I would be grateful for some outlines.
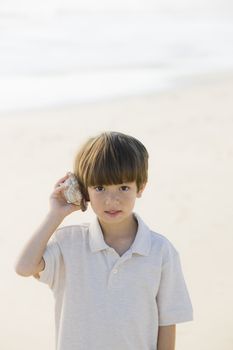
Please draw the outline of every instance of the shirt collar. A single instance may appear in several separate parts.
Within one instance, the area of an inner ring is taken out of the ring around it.
[[[147,225],[146,225],[138,214],[134,212],[133,215],[137,219],[138,225],[137,233],[133,242],[130,248],[132,251],[132,253],[136,253],[147,256],[149,254],[151,246],[151,234],[150,230]],[[92,253],[106,249],[109,249],[109,246],[105,242],[101,227],[98,220],[97,215],[94,220],[90,223],[89,230],[89,242]]]

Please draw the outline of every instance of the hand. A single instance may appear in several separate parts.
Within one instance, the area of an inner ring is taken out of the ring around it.
[[[49,198],[51,211],[58,213],[64,217],[72,213],[72,212],[80,210],[82,208],[78,205],[76,205],[71,203],[67,203],[65,198],[63,192],[65,188],[64,181],[69,177],[68,172],[65,176],[58,180],[54,187],[54,191],[52,193]]]

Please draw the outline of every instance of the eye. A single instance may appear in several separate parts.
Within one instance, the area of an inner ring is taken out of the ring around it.
[[[104,187],[102,186],[97,186],[93,188],[98,192],[103,192],[104,191]]]
[[[121,190],[124,192],[126,192],[130,189],[129,186],[123,185],[125,186],[121,186]]]

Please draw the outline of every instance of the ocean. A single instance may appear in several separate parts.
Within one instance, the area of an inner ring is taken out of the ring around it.
[[[153,12],[146,11],[130,12],[84,12],[65,8],[61,10],[39,11],[30,10],[25,12],[17,10],[0,11],[0,113],[37,108],[57,107],[91,102],[104,99],[157,92],[172,88],[196,75],[208,73],[225,72],[233,69],[233,13],[225,13],[178,12],[174,13],[169,11]]]

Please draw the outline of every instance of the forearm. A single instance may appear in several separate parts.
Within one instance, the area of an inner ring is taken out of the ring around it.
[[[64,217],[53,212],[49,212],[44,219],[41,224],[24,247],[15,264],[15,270],[19,275],[27,276],[31,275],[36,267],[40,262],[42,258],[48,242],[50,238],[62,221],[63,221]]]
[[[157,350],[175,350],[175,343],[176,329],[176,325],[170,325],[168,326],[160,326],[158,331],[158,335]]]

